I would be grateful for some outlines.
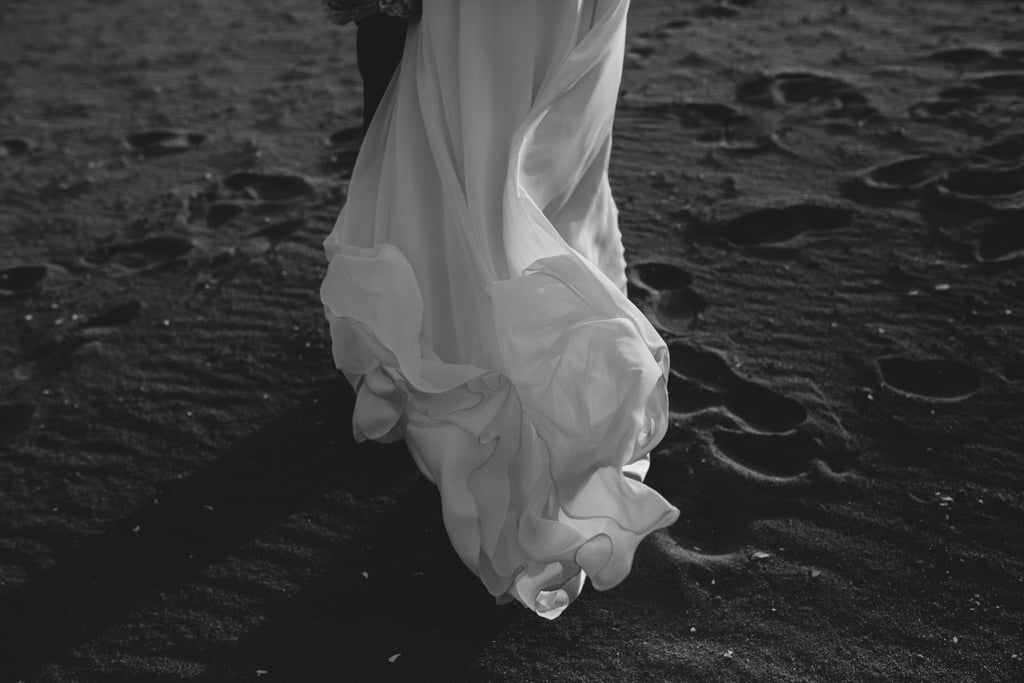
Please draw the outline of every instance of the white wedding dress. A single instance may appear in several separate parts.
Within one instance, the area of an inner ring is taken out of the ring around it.
[[[499,601],[515,599],[546,618],[556,618],[580,592],[586,575],[598,590],[611,588],[628,576],[637,544],[651,531],[673,524],[679,511],[643,482],[650,450],[664,437],[667,421],[668,348],[640,311],[626,297],[623,249],[607,175],[614,111],[621,74],[628,0],[425,0],[422,19],[410,26],[403,59],[367,134],[355,166],[345,206],[324,246],[330,264],[320,290],[332,336],[334,360],[357,392],[352,424],[357,440],[405,440],[421,471],[439,487],[445,525],[456,552]]]

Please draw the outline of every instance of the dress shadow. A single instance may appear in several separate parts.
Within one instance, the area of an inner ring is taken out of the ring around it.
[[[205,569],[257,538],[271,526],[341,491],[357,508],[361,501],[385,501],[381,517],[352,521],[350,541],[336,551],[337,562],[290,598],[261,598],[264,624],[229,647],[190,639],[171,644],[174,657],[199,663],[225,681],[249,659],[295,671],[302,680],[319,680],[317,672],[337,671],[342,661],[353,675],[363,666],[367,675],[391,664],[387,657],[403,650],[408,662],[414,649],[444,671],[466,659],[513,615],[513,607],[498,608],[453,552],[442,523],[437,489],[418,472],[404,445],[355,444],[351,436],[352,391],[342,380],[333,380],[316,387],[301,403],[270,425],[235,444],[203,470],[156,486],[156,500],[59,555],[54,565],[21,588],[0,597],[0,638],[6,652],[3,676],[17,681],[44,664],[73,665],[73,650],[130,619],[133,613],[163,595],[201,580]],[[458,634],[446,630],[449,623],[461,623]]]

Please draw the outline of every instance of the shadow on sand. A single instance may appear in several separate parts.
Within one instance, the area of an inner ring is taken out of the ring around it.
[[[379,516],[349,515],[356,521],[338,520],[350,541],[330,555],[338,559],[291,597],[259,595],[260,626],[237,642],[213,644],[194,638],[171,644],[176,658],[196,662],[219,681],[253,677],[258,667],[298,680],[377,680],[409,674],[413,664],[443,676],[454,674],[511,622],[523,617],[512,605],[500,610],[453,552],[443,526],[436,488],[417,471],[403,445],[354,444],[348,428],[352,394],[344,383],[332,382],[324,385],[281,419],[240,442],[206,468],[159,491],[159,504],[149,504],[60,557],[54,567],[14,594],[0,598],[0,642],[4,642],[7,680],[18,680],[44,664],[73,664],[72,650],[132,618],[133,613],[169,593],[203,579],[204,570],[262,534],[269,527],[335,494],[349,499],[351,506],[383,509]],[[217,621],[216,611],[184,618]],[[249,577],[260,572],[258,567],[244,568]],[[344,428],[338,428],[338,415],[345,416]]]

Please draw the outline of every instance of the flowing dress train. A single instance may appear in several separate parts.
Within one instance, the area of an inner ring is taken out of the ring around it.
[[[405,441],[419,468],[439,489],[445,526],[456,552],[499,601],[515,599],[544,617],[556,618],[580,592],[586,575],[599,591],[613,587],[628,575],[636,546],[648,533],[674,523],[679,511],[643,482],[651,450],[666,433],[668,350],[656,331],[625,295],[625,265],[617,218],[607,176],[613,118],[621,74],[628,0],[426,0],[421,20],[410,26],[401,63],[372,122],[356,162],[346,202],[324,246],[329,264],[321,289],[335,361],[357,393],[352,424],[357,440]]]

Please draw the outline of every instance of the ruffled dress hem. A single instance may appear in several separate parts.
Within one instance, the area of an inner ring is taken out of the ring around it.
[[[636,546],[647,534],[676,522],[678,510],[642,482],[651,449],[663,436],[665,427],[667,354],[662,344],[649,345],[629,312],[632,307],[610,282],[597,281],[579,256],[569,253],[540,260],[519,277],[494,283],[488,289],[505,370],[501,371],[443,362],[421,339],[423,304],[412,267],[399,249],[387,242],[368,249],[342,245],[335,249],[320,293],[330,325],[336,364],[354,383],[356,394],[353,427],[357,440],[407,441],[420,470],[440,488],[445,525],[457,553],[497,599],[515,599],[545,618],[556,618],[580,593],[586,576],[597,590],[611,589],[629,575]]]

